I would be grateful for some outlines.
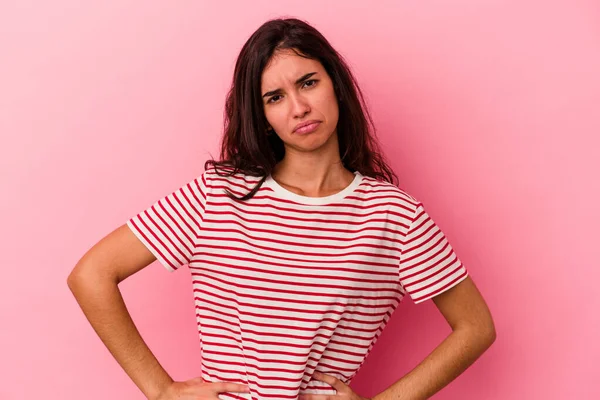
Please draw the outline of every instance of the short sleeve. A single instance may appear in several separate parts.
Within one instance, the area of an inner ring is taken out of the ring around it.
[[[468,271],[460,260],[442,231],[425,211],[423,204],[419,203],[416,208],[414,215],[403,241],[399,269],[399,276],[400,282],[415,304],[421,303],[445,291],[458,284],[468,276]]]
[[[157,259],[168,271],[173,272],[182,266],[190,263],[203,219],[210,185],[207,173],[204,173],[173,192],[155,202],[153,205],[133,216],[127,221],[127,225],[140,240],[154,255]]]

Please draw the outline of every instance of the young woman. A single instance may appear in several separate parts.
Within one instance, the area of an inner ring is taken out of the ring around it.
[[[396,177],[379,152],[372,124],[359,88],[345,62],[318,31],[298,19],[279,19],[266,22],[247,40],[236,63],[232,88],[227,98],[225,127],[220,160],[207,160],[202,174],[136,215],[89,250],[70,274],[68,284],[91,324],[121,366],[149,399],[365,399],[348,387],[401,300],[407,295],[417,304],[432,299],[454,331],[416,368],[373,398],[378,399],[424,399],[433,395],[471,365],[495,340],[494,325],[487,306],[447,239],[425,210],[423,204],[393,183]],[[173,381],[146,346],[126,310],[117,284],[157,259],[170,272],[187,265],[191,270],[202,356],[201,376],[182,382]]]

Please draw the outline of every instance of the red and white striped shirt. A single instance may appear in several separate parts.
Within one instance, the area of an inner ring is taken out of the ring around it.
[[[219,399],[296,399],[299,394],[336,394],[330,385],[312,378],[315,370],[331,375],[348,384],[360,368],[394,311],[406,294],[417,304],[447,290],[466,278],[468,273],[441,230],[424,210],[423,204],[395,185],[356,173],[353,182],[342,191],[327,197],[305,197],[285,189],[269,176],[255,196],[246,202],[232,200],[223,192],[226,188],[239,197],[249,192],[261,179],[239,173],[231,177],[219,176],[212,168],[127,221],[128,226],[170,272],[188,264],[192,275],[196,314],[201,345],[202,378],[210,382],[223,381],[249,385],[251,393],[220,393]]]

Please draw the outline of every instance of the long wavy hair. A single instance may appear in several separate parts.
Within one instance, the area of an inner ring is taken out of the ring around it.
[[[241,171],[249,176],[263,177],[250,192],[239,198],[227,190],[227,194],[230,198],[242,201],[252,198],[262,185],[277,163],[283,159],[285,152],[284,143],[275,133],[267,135],[268,122],[265,116],[261,94],[261,77],[264,69],[275,52],[288,49],[303,57],[319,61],[331,78],[338,101],[339,115],[337,129],[340,155],[343,166],[351,172],[359,171],[363,175],[392,183],[398,183],[398,177],[388,165],[380,149],[374,125],[360,89],[349,67],[343,58],[330,44],[321,33],[307,23],[295,18],[280,18],[267,21],[254,32],[244,45],[236,61],[232,84],[226,99],[224,118],[224,132],[221,144],[220,160],[209,159],[204,164],[205,171],[211,164],[220,176],[229,176]],[[227,170],[223,175],[218,170],[219,166]]]

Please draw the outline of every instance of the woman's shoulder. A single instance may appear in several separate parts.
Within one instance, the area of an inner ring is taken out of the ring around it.
[[[253,176],[242,170],[234,171],[234,167],[224,166],[217,166],[211,165],[201,174],[207,183],[212,187],[247,189],[252,189],[255,185],[259,183],[262,177],[258,176]]]
[[[420,201],[417,199],[401,186],[397,184],[377,179],[373,177],[365,176],[364,177],[361,185],[363,190],[367,194],[378,198],[381,196],[391,199],[397,199],[404,203],[410,204],[416,206]]]

